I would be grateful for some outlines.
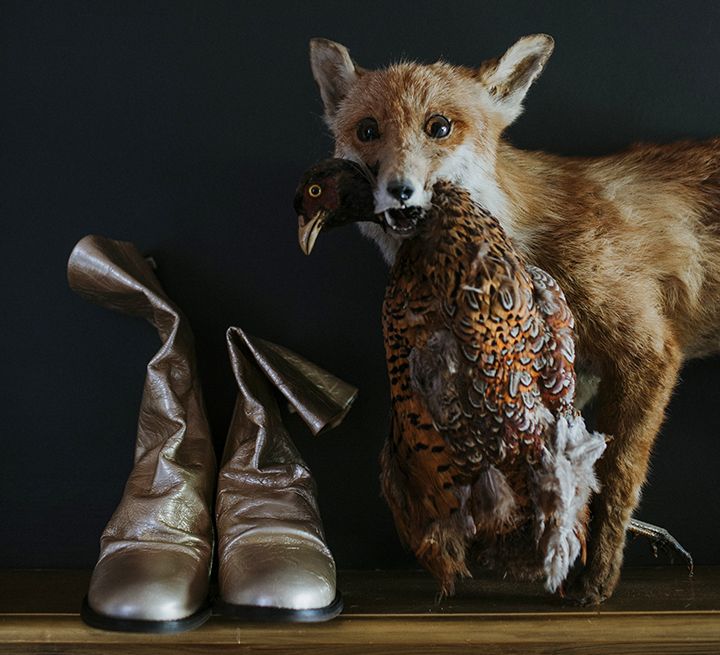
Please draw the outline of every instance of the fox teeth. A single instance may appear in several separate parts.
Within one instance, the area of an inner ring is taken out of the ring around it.
[[[398,225],[397,221],[391,216],[390,212],[386,210],[384,213],[384,217],[386,222],[393,230],[402,231],[406,229]]]
[[[392,229],[399,233],[410,232],[415,228],[412,224],[405,226],[400,226],[396,220],[395,220],[387,209],[383,214],[386,224]]]

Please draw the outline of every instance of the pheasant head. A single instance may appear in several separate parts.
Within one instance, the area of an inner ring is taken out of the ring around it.
[[[293,206],[299,218],[298,237],[301,248],[306,255],[310,253],[320,232],[335,227],[355,222],[381,222],[373,213],[372,174],[361,165],[349,160],[335,158],[322,161],[310,168],[304,175],[297,189]]]

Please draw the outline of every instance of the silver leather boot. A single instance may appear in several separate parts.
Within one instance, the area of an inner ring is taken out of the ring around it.
[[[81,616],[88,625],[110,630],[150,632],[168,632],[195,628],[210,616],[207,600],[213,545],[211,505],[216,463],[196,369],[193,338],[186,318],[165,294],[150,266],[132,244],[90,235],[77,244],[68,261],[68,280],[72,289],[87,300],[123,313],[143,317],[156,327],[163,345],[148,365],[139,418],[134,463],[121,500],[102,535],[99,559],[93,573]]]
[[[317,503],[315,483],[283,424],[274,392],[276,387],[300,415],[314,434],[338,424],[345,416],[357,394],[356,389],[286,349],[258,338],[251,338],[238,328],[230,328],[227,333],[228,348],[239,392],[219,474],[216,513],[218,540],[220,598],[216,608],[223,614],[254,620],[321,621],[335,617],[342,609],[342,599],[336,588],[335,563],[325,541]]]

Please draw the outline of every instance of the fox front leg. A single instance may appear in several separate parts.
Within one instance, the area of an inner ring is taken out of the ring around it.
[[[598,604],[611,596],[619,580],[627,529],[630,525],[632,513],[639,501],[641,487],[645,480],[651,448],[660,428],[667,405],[681,365],[681,352],[675,341],[670,338],[650,340],[647,334],[627,335],[628,340],[614,351],[622,354],[607,366],[599,392],[598,428],[603,432],[614,436],[597,468],[602,490],[594,499],[588,563],[573,583],[568,596],[583,605]],[[641,348],[642,343],[655,343],[661,346]]]

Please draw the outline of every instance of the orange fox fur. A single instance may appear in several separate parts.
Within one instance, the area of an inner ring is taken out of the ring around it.
[[[544,34],[522,38],[499,59],[486,61],[477,70],[439,62],[431,65],[403,62],[375,72],[359,68],[342,45],[321,39],[311,41],[311,65],[324,102],[326,119],[335,139],[336,155],[364,162],[377,170],[376,211],[404,205],[387,190],[397,180],[409,183],[414,193],[405,205],[427,206],[434,181],[443,177],[468,188],[476,200],[496,216],[526,260],[550,272],[562,286],[576,318],[580,405],[597,391],[598,429],[613,436],[598,471],[603,489],[593,502],[593,522],[587,564],[576,580],[573,595],[583,603],[597,603],[610,596],[618,582],[627,527],[645,480],[650,453],[683,360],[720,351],[720,139],[702,142],[685,141],[668,145],[638,145],[616,155],[592,158],[564,157],[516,149],[501,139],[504,130],[522,111],[522,99],[552,53],[553,40]],[[400,242],[371,224],[363,230],[376,240],[390,262]],[[436,113],[448,118],[453,128],[447,136],[433,139],[423,127]],[[361,141],[356,130],[360,121],[369,117],[377,121],[378,137]]]

